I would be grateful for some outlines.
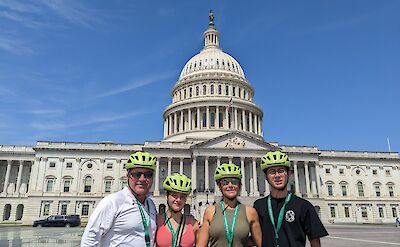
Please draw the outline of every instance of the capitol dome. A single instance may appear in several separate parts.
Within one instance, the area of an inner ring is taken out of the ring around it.
[[[234,131],[243,132],[256,138],[263,139],[262,122],[263,113],[260,107],[253,102],[254,90],[250,83],[246,78],[242,68],[238,62],[230,55],[224,52],[219,45],[219,33],[215,28],[213,12],[210,12],[208,29],[204,32],[204,48],[184,65],[179,77],[172,90],[172,102],[165,110],[163,114],[164,124],[164,141],[184,141],[188,139],[197,139],[204,140],[213,138]]]

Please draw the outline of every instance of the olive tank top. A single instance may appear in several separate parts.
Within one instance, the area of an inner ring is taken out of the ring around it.
[[[209,247],[228,247],[228,243],[225,230],[223,214],[219,203],[215,203],[215,213],[213,218],[210,223],[209,232]],[[250,228],[247,218],[246,213],[246,206],[240,203],[240,207],[238,211],[234,232],[232,246],[235,247],[240,247],[247,246],[248,239]],[[228,228],[231,229],[232,220],[234,213],[234,209],[225,209],[226,213],[228,225]]]

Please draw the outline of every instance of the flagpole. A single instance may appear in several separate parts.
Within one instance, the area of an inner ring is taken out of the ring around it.
[[[391,150],[391,147],[390,142],[388,136],[387,139],[387,143],[389,151],[389,152],[393,152]]]

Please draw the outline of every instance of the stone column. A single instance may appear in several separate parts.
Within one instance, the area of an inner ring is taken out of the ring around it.
[[[176,133],[178,131],[177,128],[177,114],[178,113],[174,112],[174,127],[173,125],[174,129],[173,127],[173,133]]]
[[[12,160],[7,160],[7,167],[5,179],[3,191],[3,195],[4,193],[6,196],[7,192],[7,188],[9,183],[9,180],[11,169]]]
[[[267,180],[265,180],[265,189],[264,196],[268,196],[270,193],[270,186]]]
[[[320,197],[322,196],[321,185],[320,181],[319,168],[319,162],[315,162],[315,170],[316,178],[317,192],[317,196]]]
[[[219,191],[218,186],[216,182],[214,182],[215,184],[214,191],[214,195],[216,196],[220,196],[221,194],[220,189]],[[217,161],[216,166],[217,168],[220,164],[220,161],[221,157],[219,156],[217,156]]]
[[[242,123],[243,129],[241,130],[246,131],[247,129],[246,114],[246,113],[244,109],[242,109]]]
[[[171,135],[173,133],[172,128],[172,114],[169,114],[168,119],[168,127],[169,125],[168,134]]]
[[[294,169],[295,186],[295,193],[297,196],[301,196],[301,195],[299,187],[300,187],[299,184],[298,169],[297,165],[298,161],[293,161]]]
[[[253,177],[253,184],[254,182],[253,189],[253,196],[259,196],[259,194],[257,182],[258,180],[257,175],[256,162],[256,158],[253,157],[252,160]]]
[[[183,158],[180,158],[180,167],[179,168],[180,174],[184,174],[184,167],[183,164],[184,166],[184,162]]]
[[[170,157],[168,157],[168,161],[167,174],[168,176],[171,175],[172,167],[172,158]]]
[[[246,179],[245,172],[245,157],[240,157],[241,165],[241,169],[242,177],[241,181],[242,185],[241,192],[241,196],[247,196],[246,183],[245,184]]]
[[[209,156],[206,156],[205,159],[205,191],[208,191],[209,189],[209,163],[208,165],[209,160]]]
[[[167,127],[168,129],[167,124],[167,120],[165,117],[164,122],[164,128],[163,135],[164,137],[167,136]]]
[[[156,165],[155,178],[155,186],[153,194],[155,196],[159,196],[160,194],[159,187],[160,171],[159,173],[160,163],[160,157],[157,157]]]
[[[224,129],[229,129],[229,120],[228,115],[229,117],[229,111],[228,107],[225,107],[225,119],[224,123],[225,121]]]
[[[188,126],[188,130],[191,131],[192,129],[192,112],[190,107],[188,110],[188,124],[189,122]]]
[[[232,161],[233,157],[228,157],[228,163],[232,163]]]
[[[197,164],[197,157],[195,156],[193,156],[191,171],[192,190],[195,190],[197,187],[197,176],[196,178],[197,172],[196,173]]]
[[[237,108],[235,108],[234,113],[234,122],[235,130],[238,130],[238,112]]]
[[[256,114],[254,114],[254,133],[257,134],[258,134],[258,115]]]
[[[310,184],[309,170],[308,167],[308,161],[304,161],[305,177],[306,185],[306,189],[307,197],[309,198],[311,197]]]
[[[183,132],[184,130],[184,113],[182,109],[180,112],[180,130],[178,131]]]
[[[249,111],[249,131],[252,132],[253,132],[253,116],[251,111]]]
[[[23,161],[21,160],[19,160],[19,166],[17,178],[16,193],[19,194],[21,182],[22,175],[23,165]]]
[[[197,129],[198,129],[202,128],[200,126],[201,121],[200,123],[200,117],[201,119],[200,114],[200,107],[197,107],[197,117],[196,122],[197,120]]]
[[[209,129],[210,127],[210,110],[208,105],[206,108],[206,128]]]
[[[219,115],[219,106],[216,106],[216,115],[215,120],[216,118],[215,128],[218,129],[219,129],[219,124],[220,120]]]
[[[258,116],[258,134],[261,135],[262,135],[262,129],[261,116]]]

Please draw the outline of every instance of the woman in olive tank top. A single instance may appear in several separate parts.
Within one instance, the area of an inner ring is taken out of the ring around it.
[[[259,247],[261,246],[261,229],[258,216],[255,209],[240,203],[237,199],[241,188],[241,183],[242,175],[239,167],[232,163],[224,163],[216,168],[214,176],[216,182],[223,196],[221,201],[206,208],[203,218],[203,222],[196,245],[200,247],[235,247],[252,246],[248,243],[252,243]]]

